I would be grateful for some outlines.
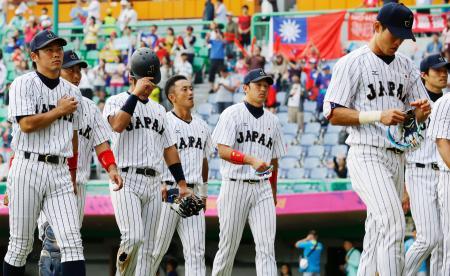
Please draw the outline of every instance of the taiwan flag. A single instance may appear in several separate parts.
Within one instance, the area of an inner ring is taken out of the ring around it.
[[[314,45],[319,50],[321,58],[328,59],[335,59],[341,57],[343,53],[341,45],[341,27],[344,21],[346,12],[333,13],[311,17],[285,17],[281,16],[273,17],[271,23],[271,38],[273,53],[281,53],[291,60],[295,60],[304,57],[308,46]]]

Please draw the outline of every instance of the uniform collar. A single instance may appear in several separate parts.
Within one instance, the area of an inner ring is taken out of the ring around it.
[[[43,83],[50,89],[52,90],[56,87],[57,87],[60,82],[60,78],[59,77],[55,79],[51,79],[45,76],[37,71],[36,72],[37,75]]]
[[[427,92],[432,102],[435,102],[444,95],[443,94],[442,92],[439,94],[434,93],[430,91],[427,88]]]
[[[264,111],[263,107],[256,107],[252,105],[245,101],[244,102],[244,103],[249,112],[257,119],[261,117],[264,113]]]

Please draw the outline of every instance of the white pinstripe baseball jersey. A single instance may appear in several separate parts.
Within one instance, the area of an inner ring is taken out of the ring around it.
[[[265,162],[270,163],[272,159],[279,158],[285,154],[285,149],[281,130],[281,126],[277,117],[266,109],[260,118],[255,118],[249,111],[244,103],[238,103],[226,109],[221,115],[212,136],[214,144],[221,144],[226,145],[245,154],[248,154]],[[236,179],[240,180],[249,179],[259,179],[255,175],[254,169],[248,165],[236,165],[221,159],[221,173],[223,178],[228,179]]]
[[[181,119],[170,110],[167,114],[167,123],[169,130],[170,128],[177,142],[176,144],[186,180],[187,183],[192,183],[194,184],[203,183],[202,174],[202,169],[203,159],[208,157],[211,153],[212,149],[212,144],[209,127],[203,120],[192,114],[192,122],[187,122]],[[175,182],[173,177],[165,163],[164,162],[162,181],[168,181]]]
[[[78,131],[79,137],[78,158],[77,179],[77,183],[85,183],[88,181],[90,174],[90,167],[93,149],[95,147],[109,140],[111,135],[111,131],[108,123],[104,119],[99,109],[93,101],[87,98],[83,97],[81,103],[83,107],[83,120],[86,122],[84,127]]]
[[[333,68],[333,75],[324,100],[324,115],[328,118],[331,114],[331,103],[333,103],[360,111],[386,110],[396,108],[406,111],[411,109],[409,103],[419,99],[427,99],[429,98],[421,81],[418,69],[410,59],[399,53],[395,53],[395,59],[388,65],[381,59],[374,54],[368,46],[363,46],[340,59]],[[350,145],[360,144],[369,145],[380,147],[392,147],[386,136],[387,127],[380,123],[357,126],[350,126],[349,129],[350,134],[346,142]]]
[[[166,112],[162,106],[150,100],[145,103],[138,101],[130,123],[122,133],[113,132],[112,137],[112,149],[114,154],[117,159],[116,161],[119,168],[132,167],[150,167],[162,173],[163,153],[163,149],[172,146],[176,143],[171,130],[167,127]],[[127,91],[107,99],[103,114],[106,120],[110,116],[116,114],[120,110],[130,95]]]
[[[78,88],[62,78],[58,85],[53,89],[48,88],[41,80],[38,76],[36,72],[30,72],[15,79],[11,85],[10,90],[10,103],[8,113],[8,117],[9,121],[13,122],[13,138],[11,146],[14,152],[21,151],[26,151],[41,154],[51,154],[70,158],[73,154],[72,149],[72,144],[73,130],[78,130],[84,126],[84,121],[79,117],[82,112],[82,107],[80,103],[82,97]],[[54,122],[46,128],[30,133],[21,132],[17,121],[17,117],[31,115],[48,112],[57,106],[57,101],[66,95],[75,98],[78,102],[78,106],[77,111],[72,114],[64,116]]]
[[[439,138],[446,139],[450,140],[450,93],[446,93],[434,104],[430,118],[430,122],[427,134],[429,138],[434,141]],[[438,153],[438,164],[441,171],[450,171],[450,168],[446,166],[440,155]]]

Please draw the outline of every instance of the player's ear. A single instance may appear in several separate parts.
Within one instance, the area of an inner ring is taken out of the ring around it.
[[[38,57],[38,53],[36,52],[30,52],[30,56],[33,62],[37,62],[36,61]]]
[[[173,103],[176,97],[175,96],[174,92],[168,94],[168,98],[171,104],[173,105]]]
[[[381,33],[383,28],[382,24],[380,23],[382,22],[376,21],[373,23],[373,27],[374,33]]]

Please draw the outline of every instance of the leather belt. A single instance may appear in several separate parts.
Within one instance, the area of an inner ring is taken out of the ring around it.
[[[128,172],[132,170],[137,174],[139,174],[150,177],[153,177],[157,175],[157,173],[154,169],[150,168],[140,168],[124,167],[126,168],[121,168],[121,171],[124,172]]]
[[[403,154],[404,152],[404,151],[397,148],[387,148],[388,151],[391,151],[395,153],[396,154]]]
[[[228,179],[231,181],[240,182],[251,184],[256,184],[261,183],[261,182],[269,179],[270,178],[256,179],[250,179],[240,180],[232,178]]]
[[[435,170],[439,170],[439,167],[437,163],[432,163],[430,164],[432,169]],[[416,167],[421,168],[425,168],[426,166],[426,164],[419,163],[415,163]]]
[[[37,157],[37,161],[42,162],[54,164],[58,164],[65,163],[66,159],[65,157],[61,157],[56,155],[45,155],[28,152],[24,152],[23,156],[24,156],[25,159],[29,159],[33,156],[31,155],[36,155]]]
[[[164,181],[166,185],[173,186],[171,185],[175,185],[175,182],[169,181]],[[196,184],[189,184],[188,182],[187,187],[193,189],[195,185]]]

